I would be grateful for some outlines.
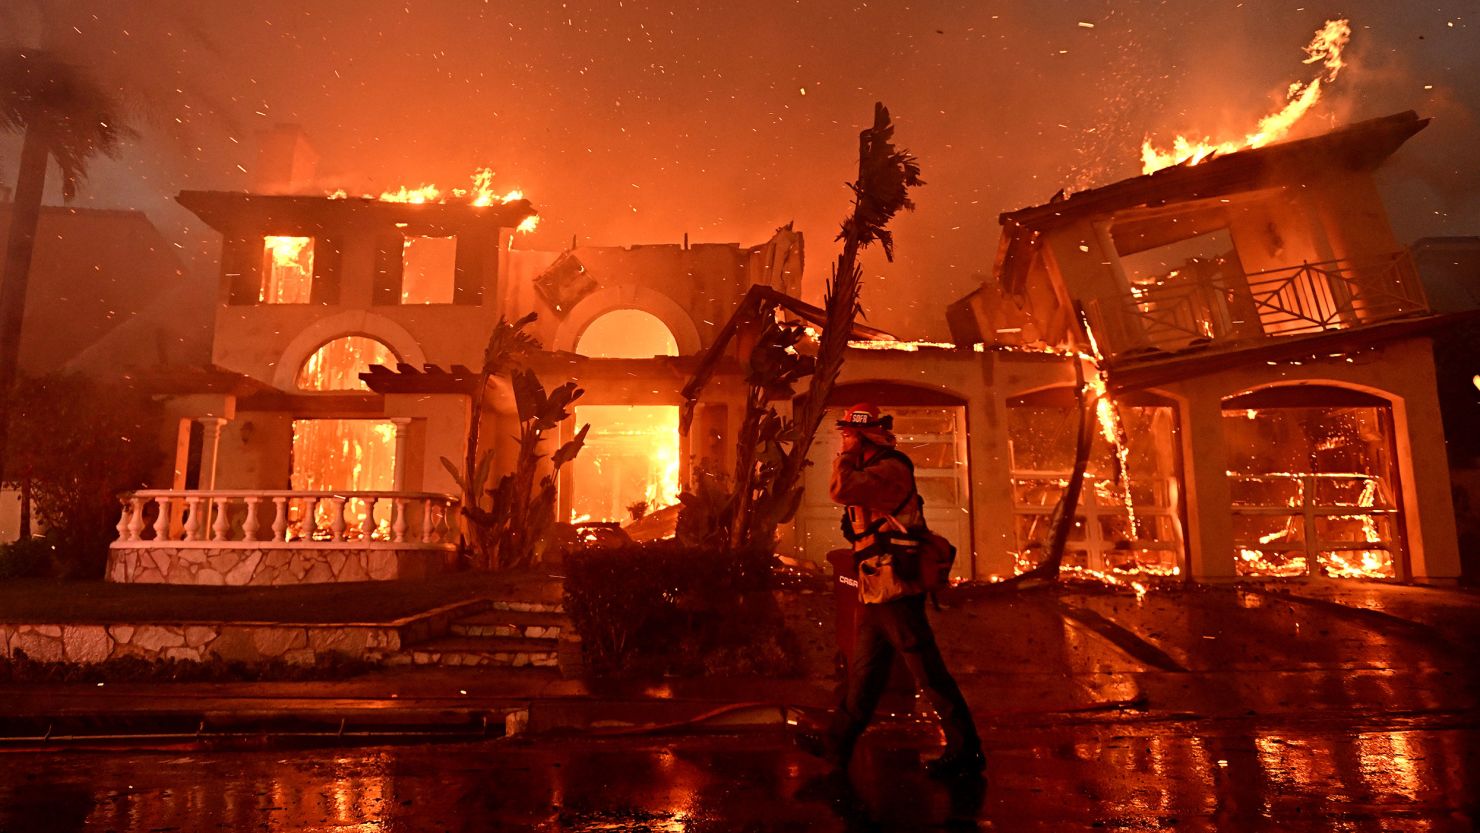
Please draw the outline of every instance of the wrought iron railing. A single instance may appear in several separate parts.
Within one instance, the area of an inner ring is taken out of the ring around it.
[[[1309,263],[1241,275],[1227,275],[1135,288],[1131,293],[1090,300],[1085,308],[1102,350],[1113,356],[1174,351],[1213,343],[1227,343],[1290,335],[1303,335],[1362,326],[1430,311],[1412,258],[1405,251],[1372,258]]]

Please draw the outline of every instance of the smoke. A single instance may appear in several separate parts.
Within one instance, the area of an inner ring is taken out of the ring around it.
[[[680,240],[758,242],[789,220],[807,234],[811,248],[805,292],[816,301],[836,250],[831,240],[848,206],[859,131],[882,99],[896,117],[898,142],[920,156],[927,185],[915,194],[918,210],[896,220],[897,262],[867,252],[864,300],[871,323],[906,335],[941,338],[945,305],[975,287],[974,274],[990,269],[1001,212],[1138,173],[1140,141],[1185,132],[1247,131],[1291,81],[1306,78],[1299,49],[1329,16],[1351,17],[1353,67],[1335,85],[1314,126],[1413,108],[1438,120],[1400,153],[1388,180],[1396,223],[1404,237],[1479,230],[1473,196],[1477,165],[1469,151],[1480,89],[1475,32],[1448,13],[1371,0],[1349,0],[1343,8],[1280,8],[1232,0],[1193,3],[1135,0],[1023,3],[977,0],[918,5],[893,2],[574,0],[563,3],[451,3],[428,0],[260,0],[250,3],[166,4],[111,0],[34,0],[0,22],[93,70],[132,101],[142,135],[118,162],[96,165],[81,204],[141,208],[195,258],[196,279],[209,280],[215,237],[171,201],[179,189],[244,189],[255,171],[255,132],[286,121],[303,125],[321,157],[319,188],[367,194],[427,183],[460,187],[474,168],[492,167],[495,189],[522,188],[544,216],[540,230],[519,243],[536,249]],[[14,144],[0,145],[0,167],[14,159]]]

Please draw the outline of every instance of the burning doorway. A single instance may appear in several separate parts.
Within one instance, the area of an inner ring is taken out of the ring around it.
[[[1175,408],[1163,398],[1145,394],[1117,398],[1127,446],[1119,450],[1097,435],[1085,474],[1084,485],[1062,564],[1071,569],[1139,571],[1164,575],[1180,573],[1183,553],[1181,477],[1177,448]],[[1009,403],[1008,424],[1017,572],[1029,570],[1046,556],[1056,508],[1073,472],[1080,411],[1072,390],[1054,388],[1020,397]]]
[[[678,405],[582,404],[575,409],[574,424],[592,426],[581,454],[572,462],[571,518],[579,520],[627,522],[655,510],[678,503],[681,456]],[[677,341],[665,323],[650,313],[633,309],[620,309],[605,313],[591,322],[577,340],[575,350],[581,355],[598,359],[643,359],[678,355]]]
[[[1223,407],[1224,440],[1228,449],[1236,568],[1239,576],[1290,577],[1318,574],[1330,577],[1396,578],[1402,557],[1403,520],[1396,468],[1390,403],[1378,397],[1346,389],[1303,385],[1297,388],[1272,388],[1225,400]]]
[[[290,483],[292,490],[325,492],[390,491],[395,488],[396,429],[393,421],[382,419],[346,418],[293,419],[291,450]],[[302,365],[294,382],[300,390],[322,393],[356,392],[369,390],[359,375],[373,365],[395,366],[397,357],[386,344],[364,336],[342,336],[321,345]],[[352,528],[362,525],[366,511],[363,499],[351,499],[345,504],[344,522]],[[329,501],[319,501],[316,513],[316,526],[324,530],[332,520]],[[391,509],[386,500],[376,505],[377,527],[388,528]],[[300,522],[301,507],[294,506],[289,521],[295,525]]]
[[[389,420],[363,419],[295,419],[292,424],[291,488],[295,491],[344,492],[393,490],[395,465],[395,425]],[[351,528],[359,528],[365,517],[365,500],[355,498],[345,503],[344,522]],[[329,502],[320,500],[316,514],[317,528],[326,529],[333,520]],[[383,530],[389,527],[391,510],[388,500],[376,504],[377,528]],[[295,525],[300,519],[295,511],[288,520]]]
[[[679,490],[679,407],[673,406],[594,405],[576,407],[574,422],[579,425],[588,423],[592,426],[581,454],[572,462],[574,483],[572,514],[575,519],[627,522],[637,515],[676,504]]]

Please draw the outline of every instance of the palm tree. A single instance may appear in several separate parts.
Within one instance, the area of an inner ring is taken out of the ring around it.
[[[794,438],[768,494],[768,504],[754,519],[741,515],[751,540],[769,544],[778,524],[789,522],[799,507],[802,495],[802,474],[809,464],[808,456],[840,374],[848,342],[861,309],[862,266],[857,262],[860,250],[878,241],[888,261],[893,261],[893,236],[888,226],[898,212],[915,208],[908,189],[924,185],[916,156],[893,143],[894,128],[887,107],[876,102],[873,126],[860,132],[858,181],[848,184],[854,195],[853,211],[844,220],[837,236],[844,244],[824,293],[826,317],[820,337],[811,385],[794,408],[790,433]]]
[[[123,125],[118,102],[86,72],[43,51],[21,49],[0,53],[0,131],[24,134],[0,288],[0,473],[3,469],[11,393],[15,382],[28,282],[49,159],[55,161],[61,173],[64,201],[75,197],[79,182],[86,177],[88,162],[100,154],[116,156],[120,142],[131,132]]]

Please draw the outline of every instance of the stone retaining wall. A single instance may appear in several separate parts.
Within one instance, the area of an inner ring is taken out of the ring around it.
[[[247,548],[122,546],[117,543],[110,549],[106,577],[111,582],[241,586],[422,579],[451,570],[456,556],[452,549],[436,547],[395,548],[391,547],[334,549],[277,547]]]
[[[426,613],[384,624],[173,623],[163,624],[60,624],[0,623],[0,654],[12,658],[18,649],[35,661],[89,664],[122,657],[135,657],[147,660],[204,661],[214,659],[252,663],[279,660],[295,664],[312,664],[329,654],[376,662],[389,652],[445,634],[453,620],[491,607],[486,599],[449,605]]]

